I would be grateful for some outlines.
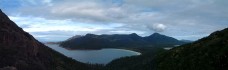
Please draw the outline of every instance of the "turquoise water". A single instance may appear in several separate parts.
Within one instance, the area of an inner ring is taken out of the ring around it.
[[[101,64],[106,64],[110,62],[115,59],[122,57],[131,56],[140,55],[140,53],[128,50],[120,49],[109,49],[93,50],[68,50],[64,48],[60,47],[58,46],[60,45],[54,44],[46,44],[46,45],[55,50],[65,55],[66,56],[70,57],[78,61],[85,63],[89,63],[96,64],[94,63]]]

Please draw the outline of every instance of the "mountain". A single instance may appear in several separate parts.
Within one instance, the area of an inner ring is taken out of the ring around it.
[[[6,15],[0,10],[0,54],[0,70],[91,70],[89,65],[88,64],[84,64],[80,62],[76,61],[61,54],[49,48],[38,41],[31,35],[23,30],[23,29],[17,26],[14,22],[9,19],[7,15]]]
[[[118,48],[139,47],[151,47],[155,46],[166,47],[173,47],[175,45],[180,45],[185,43],[177,40],[171,37],[170,37],[156,33],[153,34],[147,37],[142,37],[136,34],[137,33],[133,33],[131,34],[122,34],[104,35],[87,34],[84,36],[75,38],[71,38],[67,40],[62,42],[60,45],[66,48],[75,49],[93,49],[110,48]]]
[[[139,47],[139,44],[144,44],[140,41],[143,41],[141,37],[136,34],[122,35],[114,34],[116,35],[100,35],[88,34],[84,35],[86,36],[81,37],[68,40],[61,43],[60,45],[66,48],[79,49],[93,49],[108,48],[112,48],[117,46],[120,47],[127,47],[131,45],[132,46],[136,46],[138,45]]]
[[[228,70],[228,28],[226,28],[226,29],[212,33],[210,36],[206,37],[194,42],[176,47],[170,50],[164,51],[158,51],[158,48],[150,48],[153,50],[149,50],[148,48],[145,50],[144,48],[143,51],[150,51],[150,52],[143,53],[142,55],[138,56],[126,57],[115,60],[114,60],[106,66],[110,70]],[[140,48],[141,49],[142,51],[142,48]]]
[[[81,35],[76,35],[72,37],[66,40],[69,40],[77,38],[84,37]]]
[[[174,38],[159,34],[160,33],[155,33],[149,36],[143,38],[145,39],[145,40],[151,43],[153,43],[153,45],[158,45],[156,46],[163,45],[168,45],[166,46],[175,45],[180,45],[185,43]]]
[[[201,39],[195,42],[188,44],[183,45],[175,48],[167,52],[160,55],[156,58],[157,68],[159,70],[228,70],[228,28],[225,29],[220,31],[217,31],[211,34],[207,37]]]

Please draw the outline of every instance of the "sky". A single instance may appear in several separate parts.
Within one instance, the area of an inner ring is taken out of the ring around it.
[[[73,36],[78,35],[84,35],[88,33],[97,34],[127,34],[136,33],[141,36],[148,36],[156,32],[162,34],[173,37],[180,40],[184,39],[187,40],[197,40],[203,37],[207,36],[214,31],[221,30],[228,27],[228,0],[0,0],[0,9],[8,15],[10,19],[14,21],[17,25],[21,27],[26,31],[33,35],[37,39],[41,41],[62,41]]]

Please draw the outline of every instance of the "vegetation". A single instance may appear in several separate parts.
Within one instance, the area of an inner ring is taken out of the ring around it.
[[[175,48],[160,55],[155,59],[157,64],[157,70],[227,70],[228,68],[228,28],[226,28],[226,29],[212,33],[210,36],[206,37],[195,42],[178,47]]]
[[[141,37],[134,33],[133,34],[125,35],[116,35],[118,34],[110,35],[100,35],[88,34],[85,36],[73,38],[71,38],[61,43],[60,45],[66,48],[75,49],[93,49],[110,48],[125,48],[142,47],[158,47],[156,46],[163,47],[174,47],[174,45],[178,45],[186,43],[178,40],[171,37],[170,37],[156,33],[152,34],[151,36],[145,37]]]
[[[161,35],[156,33],[150,36],[142,38],[135,34],[127,35],[103,35],[99,36],[90,34],[84,37],[80,37],[75,39],[71,39],[67,41],[62,43],[62,45],[71,48],[83,48],[85,49],[90,47],[95,48],[105,48],[110,47],[130,49],[142,52],[142,55],[138,56],[134,56],[121,58],[113,61],[105,66],[97,64],[94,65],[90,64],[86,64],[76,61],[61,54],[47,47],[33,38],[30,34],[26,33],[13,22],[0,10],[0,24],[1,22],[0,31],[0,70],[10,69],[13,70],[73,70],[228,70],[228,28],[213,33],[209,36],[201,39],[195,42],[176,47],[170,50],[166,51],[164,49],[157,47],[153,46],[167,46],[174,45],[180,42],[172,38]]]
[[[33,36],[28,33],[24,31],[19,27],[12,21],[0,10],[0,35],[0,70],[101,70],[99,69],[103,66],[99,65],[94,65],[86,64],[76,61],[61,54],[49,48],[36,40]]]
[[[163,48],[155,47],[146,47],[142,48],[134,48],[135,50],[138,49],[137,50],[142,52],[142,54],[138,56],[136,56],[124,57],[119,59],[113,60],[113,61],[106,65],[106,69],[109,70],[152,70],[154,62],[153,61],[153,60],[156,55],[165,51]]]
[[[226,28],[226,29],[212,33],[210,36],[203,38],[195,42],[183,45],[172,49],[167,51],[156,49],[152,50],[155,52],[145,52],[140,56],[136,56],[121,58],[113,61],[107,65],[107,70],[228,70],[228,28]]]

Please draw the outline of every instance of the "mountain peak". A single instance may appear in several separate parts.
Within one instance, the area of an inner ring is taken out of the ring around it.
[[[95,34],[94,34],[89,33],[84,36],[90,36],[88,37],[95,36]]]
[[[2,13],[2,10],[0,8],[0,13]]]
[[[37,54],[38,46],[37,47],[38,43],[33,36],[32,36],[26,32],[23,31],[22,28],[18,27],[15,23],[8,18],[8,16],[1,11],[0,14],[0,19],[1,17],[0,24],[1,24],[0,27],[1,36],[0,37],[0,41],[3,41],[0,44],[1,46],[0,47],[9,47],[13,48],[20,47],[22,50],[22,48],[24,49],[28,49],[25,51],[23,51],[24,53],[32,55],[36,55]]]
[[[130,36],[141,37],[135,33],[131,33],[133,34],[130,34]]]
[[[162,34],[156,32],[151,35],[160,35]]]
[[[81,68],[85,67],[88,68],[86,65],[68,58],[65,56],[61,54],[60,54],[53,50],[49,48],[35,39],[33,36],[26,32],[21,28],[17,26],[14,22],[9,19],[8,16],[1,11],[0,12],[0,70],[8,70],[8,68],[13,68],[17,70],[57,70],[57,67],[64,68],[61,70],[68,70],[71,68]],[[67,64],[70,62],[72,64]],[[62,63],[62,62],[66,62],[67,63]],[[86,70],[90,70],[92,69],[88,69]],[[77,69],[72,69],[75,70]]]
[[[0,9],[0,18],[6,20],[6,19],[9,20],[8,16]]]
[[[146,39],[148,41],[155,43],[160,43],[158,44],[166,43],[170,44],[177,45],[183,44],[184,43],[180,41],[172,37],[171,37],[157,33],[155,33],[149,36],[143,38]]]
[[[163,36],[164,37],[166,36],[158,33],[154,33],[151,35],[147,37],[158,37]]]

